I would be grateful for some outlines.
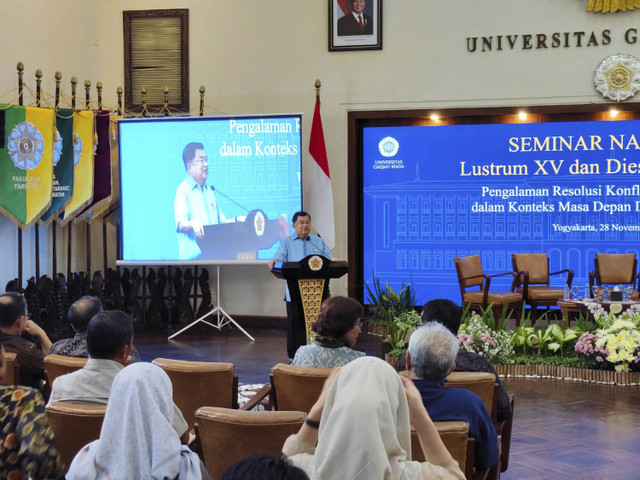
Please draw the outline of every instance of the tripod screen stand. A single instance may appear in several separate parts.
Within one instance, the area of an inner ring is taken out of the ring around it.
[[[225,326],[231,324],[235,326],[254,343],[255,339],[234,320],[220,305],[220,266],[218,265],[216,269],[217,306],[209,312],[191,323],[177,332],[168,337],[169,341],[181,333],[201,322],[215,328],[220,331]],[[215,316],[215,320],[212,319],[215,323],[208,321],[209,318]]]

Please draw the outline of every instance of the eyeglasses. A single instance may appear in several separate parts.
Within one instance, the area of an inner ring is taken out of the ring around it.
[[[312,222],[308,221],[297,220],[295,223],[302,226],[307,226],[311,224],[311,223]]]
[[[193,160],[187,163],[195,163],[199,164],[208,163],[208,156],[204,156]]]

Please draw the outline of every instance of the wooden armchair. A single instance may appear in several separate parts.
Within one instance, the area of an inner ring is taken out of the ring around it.
[[[273,367],[271,375],[271,394],[273,406],[275,410],[291,410],[308,412],[319,397],[326,379],[329,375],[332,369],[328,368],[319,369],[295,366],[284,364],[278,364]]]
[[[495,420],[494,409],[494,402],[497,407],[497,397],[498,391],[495,387],[496,383],[496,378],[494,374],[487,372],[458,372],[454,371],[448,375],[445,384],[445,388],[464,388],[471,391],[480,397],[485,405],[489,414],[493,414]]]
[[[172,383],[173,391],[173,400],[182,413],[190,429],[194,428],[195,413],[198,408],[205,406],[212,406],[230,408],[237,408],[238,388],[238,378],[234,373],[234,365],[230,363],[216,362],[200,362],[176,360],[157,358],[152,363],[162,368],[168,375]]]
[[[48,420],[55,437],[55,445],[68,469],[77,452],[87,444],[99,438],[106,410],[106,405],[95,405],[56,401],[48,404],[45,408]]]
[[[520,318],[521,305],[523,300],[522,293],[518,292],[504,291],[490,291],[491,280],[497,277],[509,275],[515,277],[515,272],[507,272],[491,275],[484,274],[482,267],[481,260],[479,255],[475,255],[464,257],[455,257],[454,261],[458,278],[462,301],[464,307],[468,306],[472,310],[486,309],[491,304],[496,324],[504,305],[512,309],[518,323]],[[473,287],[479,287],[479,290],[466,291]]]
[[[634,289],[633,298],[637,299],[638,284],[637,261],[636,257],[634,253],[620,254],[608,254],[598,253],[594,259],[594,264],[595,270],[589,272],[589,283],[592,296],[598,293],[594,287],[600,288],[607,285],[629,285]]]
[[[558,300],[562,299],[564,295],[564,284],[559,288],[550,286],[550,276],[554,275],[567,274],[565,283],[571,287],[574,273],[572,269],[565,269],[555,272],[549,272],[549,260],[546,253],[528,253],[524,254],[513,254],[512,259],[513,269],[516,274],[511,290],[522,293],[524,302],[530,306],[533,323],[538,319],[538,307],[544,307],[555,306]]]
[[[266,455],[277,456],[281,453],[285,440],[291,435],[298,432],[304,422],[307,413],[296,411],[265,411],[259,412],[210,407],[202,407],[195,412],[197,442],[201,445],[203,461],[212,478],[221,478],[223,472],[237,462],[251,455]]]
[[[66,356],[54,354],[49,354],[44,359],[45,372],[49,386],[52,386],[54,380],[58,377],[78,370],[82,368],[86,365],[88,358]]]
[[[445,446],[454,459],[458,462],[460,469],[464,472],[466,477],[472,479],[474,478],[474,470],[473,465],[474,461],[475,439],[468,437],[469,425],[463,421],[440,421],[438,422],[433,422]],[[422,462],[426,461],[424,455],[417,433],[411,426],[411,456],[412,460]]]
[[[0,379],[0,384],[9,385],[15,385],[19,384],[20,380],[20,366],[16,359],[16,354],[14,353],[5,352],[5,363],[6,369],[5,376]]]

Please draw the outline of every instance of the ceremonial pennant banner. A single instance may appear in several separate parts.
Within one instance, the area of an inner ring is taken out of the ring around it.
[[[71,199],[65,208],[62,216],[57,218],[63,226],[79,212],[91,202],[93,193],[94,167],[94,111],[81,111],[79,112],[74,112],[73,118],[74,128],[74,185]]]
[[[54,111],[50,109],[29,107],[0,105],[0,210],[23,229],[30,227],[48,207],[51,200],[53,177],[53,161]]]
[[[56,111],[56,126],[55,139],[53,149],[53,190],[51,204],[48,210],[40,217],[40,224],[49,225],[71,199],[73,191],[74,169],[73,117],[73,110],[69,109],[61,109]]]
[[[121,115],[112,114],[110,118],[110,157],[111,167],[112,189],[112,193],[109,201],[89,214],[89,219],[94,220],[99,219],[112,210],[119,203],[120,195],[119,164],[118,135],[118,123],[120,119],[125,118]],[[115,223],[119,222],[119,216],[115,215],[109,215],[106,219]]]
[[[94,159],[94,171],[93,194],[92,203],[74,218],[74,223],[87,218],[92,218],[92,214],[111,201],[112,189],[112,182],[110,134],[110,112],[105,110],[95,112],[95,121],[97,140]]]

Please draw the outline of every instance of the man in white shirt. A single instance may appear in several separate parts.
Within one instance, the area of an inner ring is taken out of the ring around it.
[[[112,383],[115,377],[127,364],[127,360],[133,347],[133,327],[131,318],[123,311],[101,311],[91,319],[87,328],[87,346],[89,358],[85,367],[72,373],[58,377],[54,380],[49,401],[65,401],[98,404],[107,404]],[[173,426],[184,444],[188,439],[188,426],[179,409],[174,404],[174,413]]]
[[[195,259],[201,254],[201,250],[197,243],[197,239],[204,237],[204,226],[226,223],[233,220],[227,220],[216,200],[213,187],[206,183],[208,176],[208,159],[202,143],[192,142],[185,146],[183,153],[183,160],[187,174],[185,179],[178,186],[174,200],[174,212],[178,242],[179,259],[185,260]]]

